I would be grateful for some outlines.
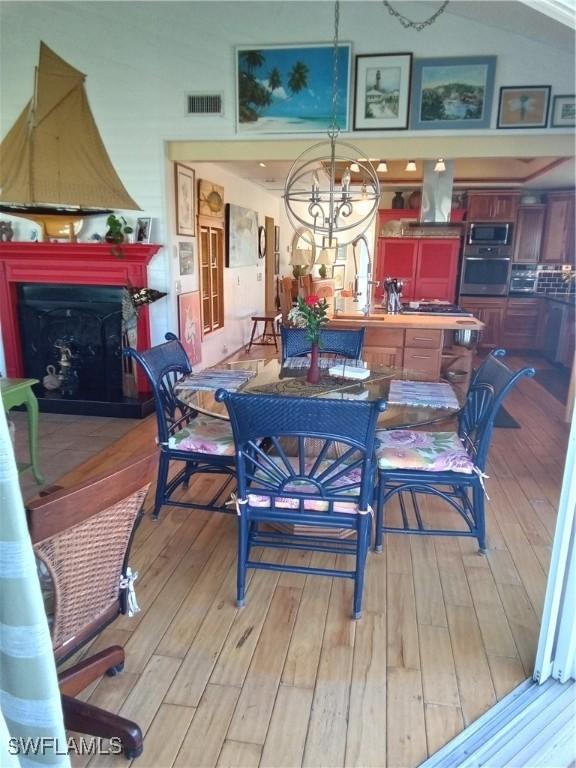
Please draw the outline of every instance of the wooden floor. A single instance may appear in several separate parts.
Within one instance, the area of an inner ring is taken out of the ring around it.
[[[352,584],[344,580],[260,571],[251,572],[245,609],[235,608],[235,517],[168,508],[156,524],[147,516],[137,532],[130,564],[138,571],[137,592],[142,611],[132,619],[121,617],[95,642],[98,647],[118,642],[125,646],[127,658],[124,674],[103,680],[86,693],[91,702],[137,721],[145,733],[145,753],[135,763],[138,768],[180,766],[416,766],[528,676],[533,668],[567,439],[563,405],[534,380],[522,381],[505,405],[522,429],[495,429],[489,465],[487,520],[489,550],[487,556],[479,555],[471,539],[387,536],[383,554],[369,553],[362,620],[351,621]],[[149,419],[67,477],[67,482],[110,466],[155,435],[154,422]],[[127,765],[122,757],[75,758],[75,765],[106,766]],[[510,358],[515,367],[523,360]]]

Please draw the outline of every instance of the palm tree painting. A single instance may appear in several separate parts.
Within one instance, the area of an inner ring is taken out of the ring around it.
[[[327,44],[314,46],[293,46],[261,47],[257,49],[237,49],[237,132],[279,133],[284,132],[325,132],[331,124],[333,112],[333,47]],[[349,43],[338,46],[337,69],[336,122],[341,130],[348,130],[348,107],[350,52]]]

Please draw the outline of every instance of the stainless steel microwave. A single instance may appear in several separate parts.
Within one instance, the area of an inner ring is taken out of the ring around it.
[[[466,229],[466,235],[465,244],[471,246],[511,246],[513,238],[513,223],[499,222],[469,222]]]

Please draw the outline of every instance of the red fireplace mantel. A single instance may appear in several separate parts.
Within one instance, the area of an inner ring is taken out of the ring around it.
[[[125,244],[121,246],[121,256],[114,255],[110,244],[78,243],[1,242],[0,247],[0,321],[8,378],[24,377],[18,316],[18,302],[17,285],[23,283],[46,283],[92,285],[147,287],[147,265],[161,246],[154,244]],[[150,332],[147,306],[139,310],[138,323],[138,349],[150,348]],[[146,391],[143,380],[139,377],[139,389]]]

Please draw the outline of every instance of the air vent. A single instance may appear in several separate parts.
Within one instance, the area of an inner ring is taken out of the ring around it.
[[[198,94],[187,94],[187,114],[194,115],[222,115],[222,94]]]

